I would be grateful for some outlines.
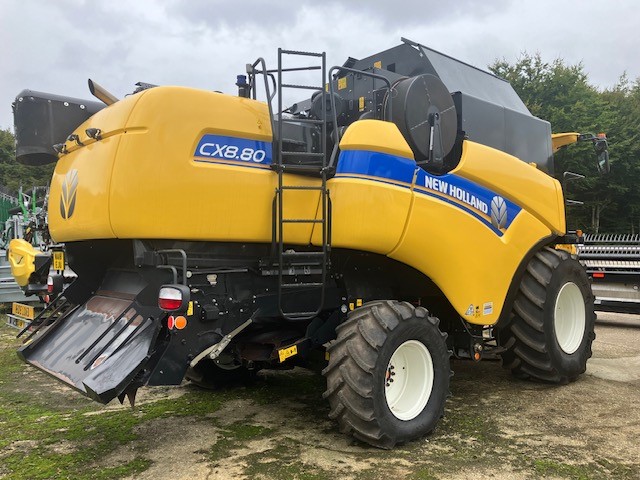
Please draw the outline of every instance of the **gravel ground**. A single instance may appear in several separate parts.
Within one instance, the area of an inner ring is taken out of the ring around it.
[[[0,399],[0,478],[119,478],[142,479],[321,479],[325,478],[506,479],[640,479],[640,408],[640,316],[599,312],[593,352],[586,375],[568,386],[552,386],[515,379],[495,361],[453,361],[452,397],[448,401],[446,413],[434,435],[388,451],[373,449],[339,433],[334,423],[327,419],[328,408],[320,397],[324,388],[322,377],[303,371],[262,375],[253,385],[219,392],[204,392],[188,384],[178,387],[141,390],[140,405],[134,412],[117,404],[104,407],[92,403],[19,362],[12,352],[17,344],[6,326],[0,329]]]

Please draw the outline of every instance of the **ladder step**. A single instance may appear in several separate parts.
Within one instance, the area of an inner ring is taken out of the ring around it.
[[[319,119],[303,118],[281,118],[280,121],[287,123],[305,123],[321,125],[325,123],[324,121]]]
[[[324,157],[325,153],[323,152],[305,152],[285,151],[280,152],[284,155],[294,155],[298,156],[317,157]]]
[[[325,54],[321,53],[311,52],[302,51],[288,50],[285,50],[284,49],[279,51],[283,54],[294,55],[306,56],[321,57]]]
[[[284,223],[324,223],[324,219],[282,219],[283,224]]]
[[[282,284],[282,288],[286,288],[290,289],[297,288],[305,288],[316,287],[318,288],[323,286],[323,282],[308,282],[304,283],[284,283]]]
[[[282,252],[283,259],[284,258],[297,258],[306,257],[322,257],[325,255],[324,252],[318,251],[320,252],[297,252],[293,251],[295,252]]]
[[[305,89],[308,90],[323,90],[323,87],[313,86],[308,85],[290,84],[284,84],[285,83],[281,84],[282,89],[283,88]]]
[[[316,311],[314,312],[284,312],[286,316],[287,319],[296,320],[302,320],[314,317],[320,312]]]
[[[307,165],[285,164],[281,164],[275,163],[271,165],[272,169],[276,171],[280,171],[284,173],[294,173],[313,175],[321,175],[325,168],[320,165]]]
[[[300,186],[288,185],[284,185],[280,188],[283,190],[310,190],[321,191],[325,189],[321,186]]]

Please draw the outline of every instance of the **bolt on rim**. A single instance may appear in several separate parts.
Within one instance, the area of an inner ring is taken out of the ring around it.
[[[388,364],[385,376],[385,399],[392,414],[397,418],[404,421],[412,420],[423,411],[430,397],[434,380],[434,370],[432,358],[427,348],[422,342],[415,340],[409,340],[400,345],[393,354]]]
[[[586,327],[586,313],[583,296],[579,287],[574,282],[568,282],[562,286],[558,293],[555,304],[554,313],[554,328],[557,341],[562,351],[568,354],[572,354],[577,351],[583,339]]]

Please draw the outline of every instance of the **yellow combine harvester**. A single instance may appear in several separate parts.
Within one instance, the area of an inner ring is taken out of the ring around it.
[[[139,386],[179,384],[185,376],[206,387],[241,378],[260,369],[284,369],[325,361],[326,397],[342,431],[384,449],[431,432],[442,415],[449,390],[450,355],[478,360],[488,351],[498,354],[516,375],[556,383],[568,383],[584,372],[594,336],[593,298],[585,271],[569,253],[553,248],[576,240],[566,233],[563,189],[553,175],[553,144],[549,123],[532,116],[507,81],[405,39],[395,48],[326,71],[324,54],[279,50],[279,68],[269,71],[260,58],[238,77],[238,96],[187,88],[143,85],[121,101],[90,81],[91,91],[108,106],[24,90],[14,103],[19,161],[35,164],[57,161],[50,192],[49,223],[52,239],[64,243],[68,264],[79,276],[62,292],[63,278],[49,277],[49,293],[56,294],[19,352],[22,359],[100,402],[134,397]],[[14,243],[10,255],[21,284],[35,292],[48,269],[47,256]],[[286,80],[304,70],[318,73],[317,85],[299,85]],[[309,91],[307,99],[284,108],[285,91]],[[316,61],[317,66],[284,67],[292,58]],[[256,100],[258,87],[266,91],[267,102]],[[556,140],[557,148],[573,139],[563,135]]]

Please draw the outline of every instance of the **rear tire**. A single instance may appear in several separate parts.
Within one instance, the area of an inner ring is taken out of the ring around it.
[[[499,334],[501,345],[506,349],[502,354],[503,366],[520,378],[530,378],[552,383],[564,384],[573,381],[586,370],[586,362],[592,356],[591,345],[595,338],[594,327],[595,322],[594,301],[588,277],[582,266],[565,251],[544,248],[534,256],[528,265],[515,300],[510,322]]]
[[[341,431],[371,445],[381,448],[392,448],[395,444],[412,440],[432,432],[443,414],[445,401],[449,393],[450,365],[445,333],[438,329],[439,320],[429,315],[426,309],[405,302],[389,301],[376,301],[364,305],[351,313],[347,321],[337,328],[337,338],[328,345],[329,365],[322,371],[327,380],[327,390],[324,395],[331,407],[329,417],[337,421]]]

